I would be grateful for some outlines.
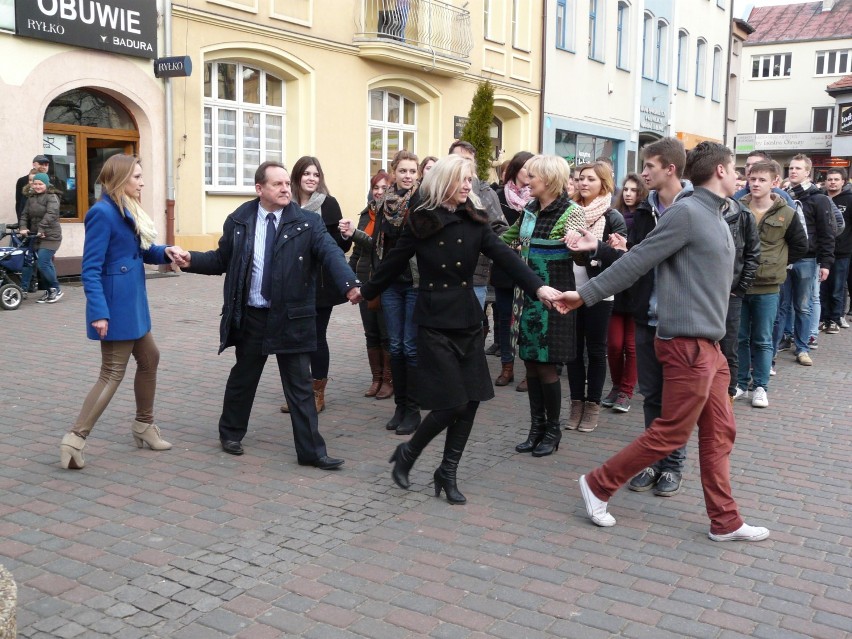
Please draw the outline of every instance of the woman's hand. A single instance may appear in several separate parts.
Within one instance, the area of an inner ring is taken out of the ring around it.
[[[99,319],[92,322],[91,321],[91,325],[95,330],[101,340],[105,339],[108,331],[108,327],[109,323],[107,319]]]
[[[569,230],[563,239],[568,249],[577,252],[593,252],[597,250],[598,242],[594,235],[585,229],[578,230],[580,231]]]
[[[341,219],[338,226],[341,236],[344,240],[348,240],[353,235],[355,230],[355,226],[352,220],[346,219]]]
[[[623,251],[627,252],[627,241],[625,237],[617,233],[612,233],[607,240],[607,244],[611,247],[617,250]]]
[[[166,256],[172,261],[172,269],[177,270],[180,268],[185,268],[190,265],[191,257],[189,252],[176,245],[172,246],[166,247],[165,252]]]

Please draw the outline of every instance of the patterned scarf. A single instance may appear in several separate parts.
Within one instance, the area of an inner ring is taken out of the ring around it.
[[[612,194],[607,194],[599,196],[593,200],[591,204],[585,207],[577,204],[578,208],[582,211],[585,217],[586,229],[592,233],[598,241],[602,241],[606,223],[605,213],[610,209],[612,198]]]
[[[409,211],[409,203],[411,198],[418,188],[418,184],[416,181],[412,188],[402,194],[398,194],[395,187],[387,189],[385,193],[380,200],[376,202],[376,206],[377,210],[381,210],[385,220],[395,228],[402,226],[407,218]],[[380,233],[376,245],[376,254],[379,260],[383,259],[386,241],[385,233]]]
[[[515,211],[522,211],[530,199],[530,190],[529,186],[521,188],[514,181],[510,180],[504,185],[504,193],[508,206]]]
[[[305,205],[301,206],[302,209],[317,213],[319,213],[321,207],[327,196],[323,194],[316,191],[310,195],[309,201]]]

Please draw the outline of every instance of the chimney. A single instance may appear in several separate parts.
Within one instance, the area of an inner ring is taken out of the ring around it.
[[[831,11],[833,8],[835,4],[836,0],[822,0],[822,12]]]

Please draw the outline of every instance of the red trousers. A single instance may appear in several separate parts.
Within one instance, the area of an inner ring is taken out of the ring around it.
[[[655,339],[655,350],[663,371],[662,414],[634,441],[586,476],[589,487],[598,498],[607,501],[625,483],[641,471],[687,443],[696,424],[699,430],[699,463],[706,508],[711,523],[710,532],[724,534],[737,530],[743,523],[731,492],[729,458],[736,435],[736,426],[728,394],[729,372],[727,362],[717,343],[705,339],[684,337],[669,340]]]
[[[619,313],[613,313],[610,318],[607,340],[608,358],[610,372],[614,388],[632,398],[637,381],[637,372],[635,342],[635,325],[632,315]]]

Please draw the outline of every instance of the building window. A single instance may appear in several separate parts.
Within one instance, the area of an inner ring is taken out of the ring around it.
[[[688,32],[684,30],[680,30],[678,34],[677,65],[677,88],[684,91],[688,90]]]
[[[493,39],[492,27],[492,23],[494,7],[493,8],[494,0],[483,0],[483,16],[484,20],[483,29],[484,38],[489,39]]]
[[[695,95],[703,98],[706,94],[705,86],[706,72],[706,66],[707,44],[703,38],[699,38],[697,42],[696,53],[696,67],[695,90]]]
[[[654,33],[653,29],[654,25],[654,16],[647,12],[644,14],[643,31],[643,47],[642,74],[644,78],[652,79],[652,72],[654,45]]]
[[[556,46],[567,51],[574,52],[575,50],[574,28],[575,22],[575,0],[557,0],[556,23]]]
[[[770,110],[755,110],[755,132],[759,134],[772,133],[784,133],[786,122],[786,109],[774,109]]]
[[[712,81],[711,88],[711,99],[716,102],[720,102],[721,90],[722,55],[722,48],[719,46],[715,46],[713,54]]]
[[[832,75],[852,73],[852,49],[844,49],[846,50],[824,51],[818,51],[816,59],[816,75]]]
[[[625,70],[629,68],[629,48],[630,44],[629,33],[629,6],[627,2],[623,1],[619,1],[618,5],[617,20],[617,59],[616,61],[617,67]]]
[[[234,62],[209,62],[204,65],[204,159],[205,185],[210,187],[239,188],[254,186],[254,172],[263,161],[283,161],[285,112],[284,101],[285,84],[282,80],[258,68]]]
[[[369,109],[370,149],[369,154],[370,175],[374,175],[380,169],[387,170],[394,155],[402,148],[415,153],[416,117],[416,104],[410,99],[400,94],[382,90],[370,90],[369,95]]]
[[[589,43],[588,58],[603,62],[604,60],[604,34],[603,30],[605,21],[604,0],[589,0]]]
[[[819,107],[813,109],[812,128],[812,132],[831,132],[834,118],[834,107]]]
[[[519,0],[512,0],[512,13],[511,17],[512,21],[511,23],[512,31],[512,46],[515,48],[519,48],[519,27],[520,29],[519,20]]]
[[[781,54],[770,54],[758,56],[752,56],[752,70],[751,75],[752,79],[779,78],[791,76],[791,59],[792,55],[788,53]]]
[[[655,75],[657,83],[668,84],[668,23],[664,20],[660,19],[657,23],[656,34],[657,38],[656,43]]]

